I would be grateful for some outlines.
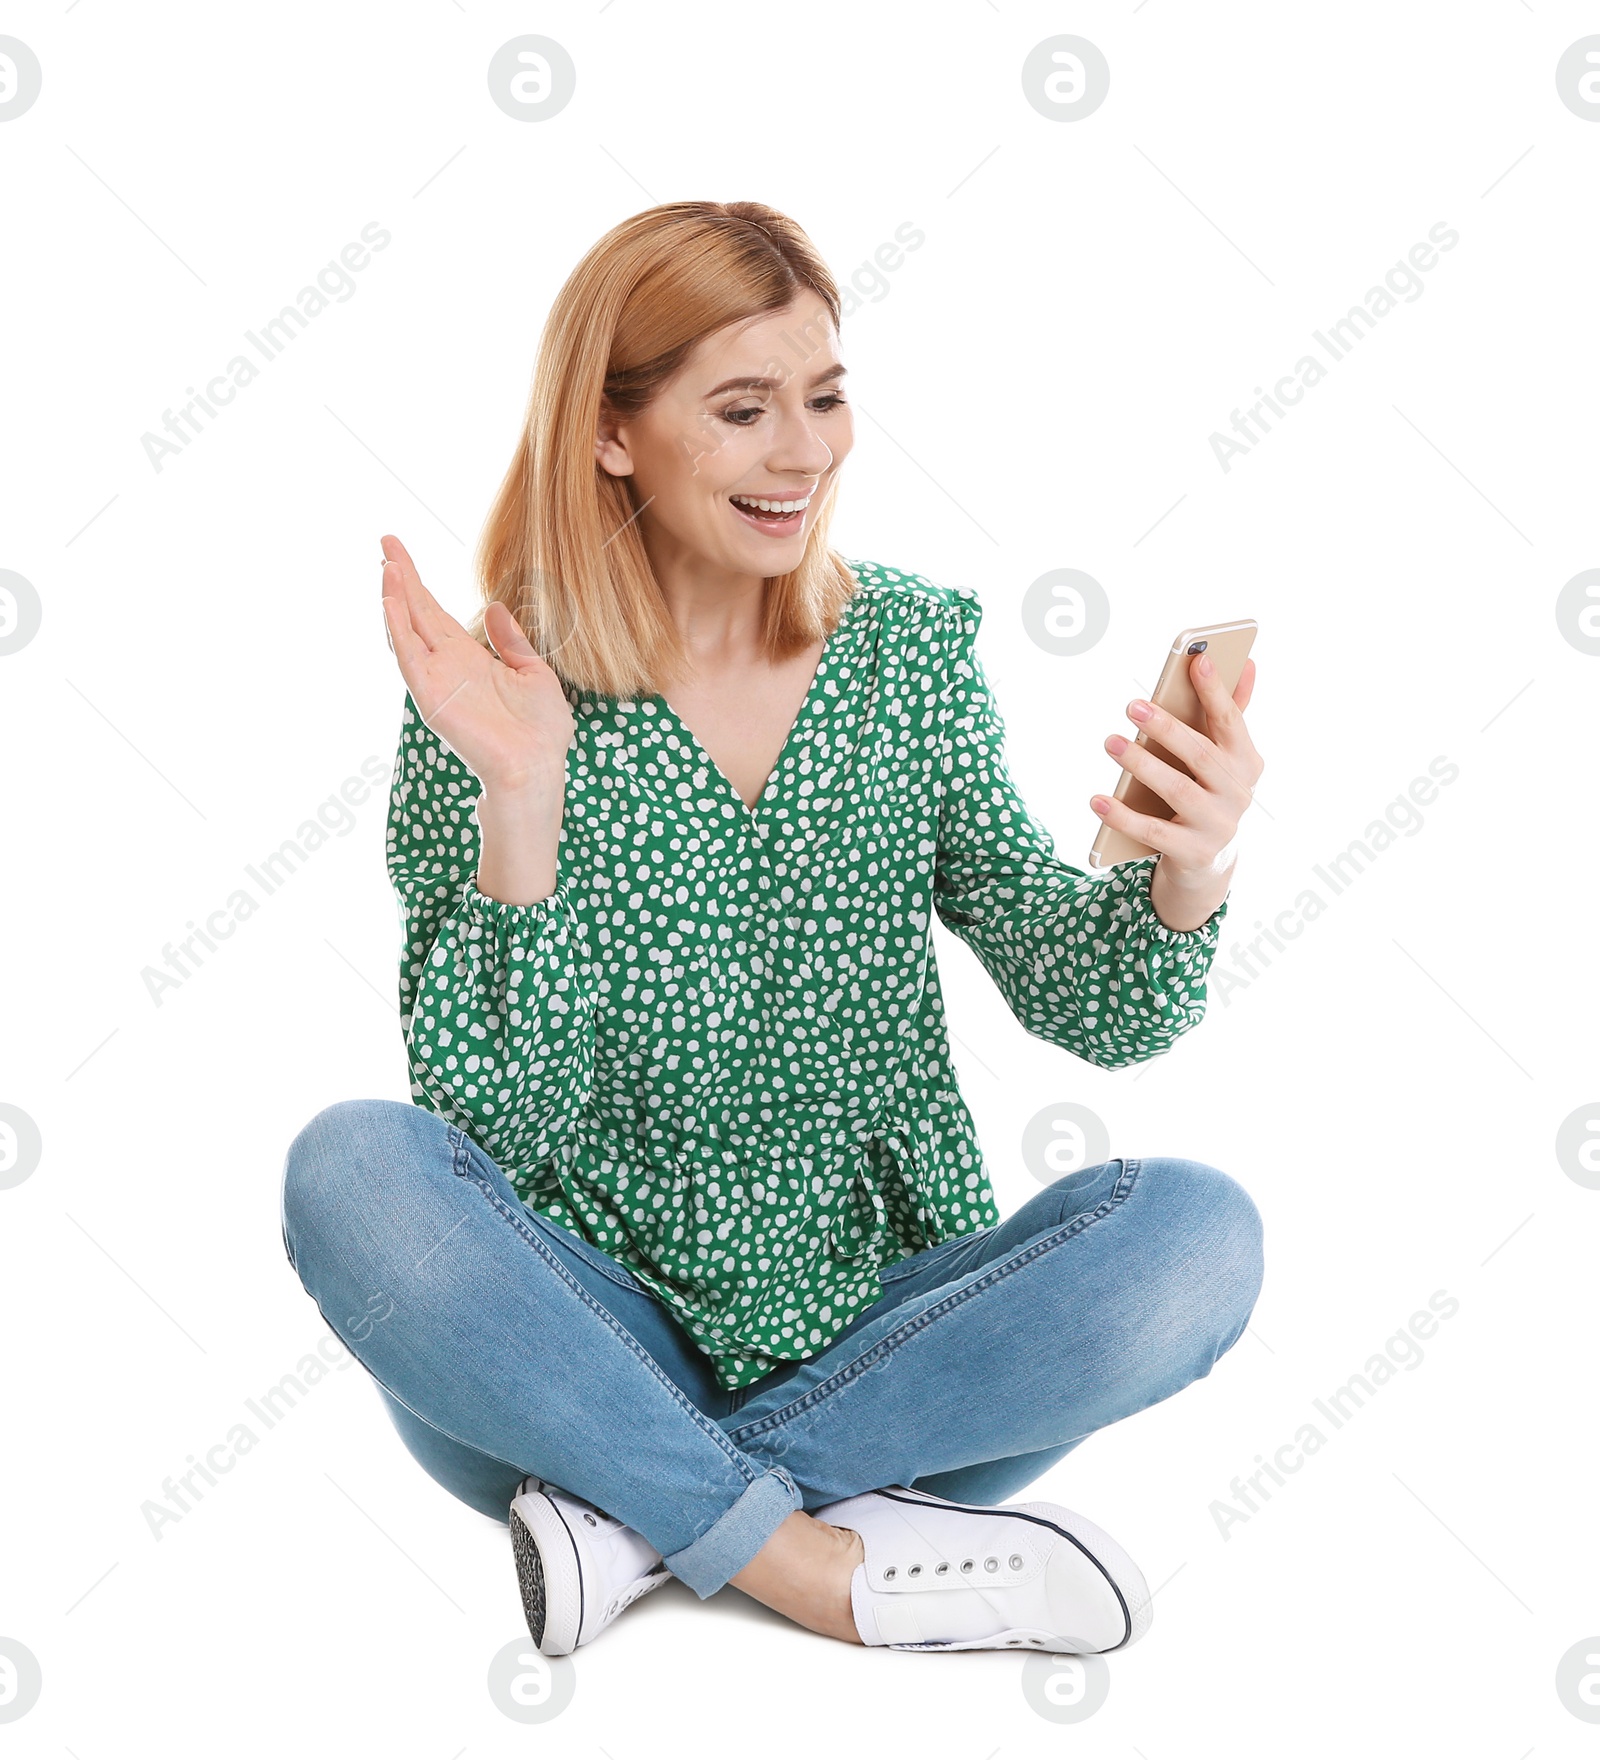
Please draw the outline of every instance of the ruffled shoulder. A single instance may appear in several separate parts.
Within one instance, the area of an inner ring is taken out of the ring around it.
[[[899,601],[906,609],[920,612],[929,619],[974,635],[982,616],[982,602],[976,590],[966,585],[943,585],[913,571],[894,568],[872,561],[845,558],[846,564],[857,578],[859,591]]]

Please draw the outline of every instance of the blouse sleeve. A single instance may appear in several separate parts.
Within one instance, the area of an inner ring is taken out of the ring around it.
[[[399,997],[414,1100],[465,1130],[521,1190],[535,1168],[553,1155],[589,1099],[593,1082],[595,989],[581,922],[575,917],[565,880],[543,901],[517,906],[487,898],[475,886],[480,834],[474,806],[482,787],[468,766],[426,726],[408,692],[388,817],[387,867],[398,897],[402,936]]]
[[[1162,922],[1148,896],[1155,855],[1092,874],[1059,859],[1050,834],[1030,812],[1011,780],[1004,754],[1004,722],[974,646],[982,609],[971,589],[958,589],[965,612],[953,660],[951,739],[935,869],[934,900],[939,919],[978,956],[1025,1030],[1102,1068],[1119,1068],[1158,1056],[1204,1016],[1208,974],[1228,901],[1197,929],[1177,932]]]

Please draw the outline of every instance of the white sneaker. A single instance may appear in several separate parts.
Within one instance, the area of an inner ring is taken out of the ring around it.
[[[1058,1505],[1041,1502],[994,1506],[961,1505],[902,1486],[889,1486],[811,1510],[815,1517],[861,1534],[866,1560],[852,1573],[852,1611],[862,1643],[907,1651],[1024,1647],[1069,1654],[1092,1654],[1121,1648],[1145,1635],[1153,1615],[1145,1578],[1120,1546],[1087,1519]]]
[[[522,1601],[533,1642],[544,1656],[564,1656],[599,1635],[628,1605],[672,1577],[661,1556],[641,1535],[582,1499],[534,1476],[523,1479],[510,1507],[509,1523]]]

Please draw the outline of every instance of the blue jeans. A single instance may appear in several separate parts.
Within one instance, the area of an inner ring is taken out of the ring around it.
[[[1243,1333],[1262,1283],[1262,1222],[1251,1197],[1226,1173],[1180,1158],[1114,1159],[1058,1178],[998,1225],[930,1247],[883,1270],[881,1297],[820,1352],[730,1393],[676,1319],[621,1263],[522,1203],[500,1169],[463,1131],[423,1107],[390,1100],[351,1100],[327,1107],[298,1134],[285,1157],[282,1215],[285,1252],[328,1324],[373,1377],[408,1450],[434,1479],[471,1507],[504,1521],[519,1479],[533,1473],[589,1501],[643,1535],[698,1597],[711,1596],[749,1563],[790,1513],[896,1483],[983,1506],[1007,1500],[1095,1431],[1152,1405],[1206,1374]]]

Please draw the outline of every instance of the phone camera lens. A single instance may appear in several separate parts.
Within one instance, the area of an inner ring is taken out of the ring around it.
[[[1203,639],[1190,643],[1185,651],[1189,655],[1196,655],[1206,650],[1208,646],[1208,641]]]

